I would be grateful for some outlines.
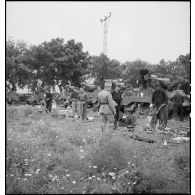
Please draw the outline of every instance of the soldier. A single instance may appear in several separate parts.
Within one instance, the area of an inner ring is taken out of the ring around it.
[[[120,87],[115,84],[112,85],[114,86],[112,91],[113,92],[111,92],[113,100],[118,104],[115,106],[116,112],[114,123],[114,129],[112,130],[116,130],[117,128],[117,124],[119,120],[119,113],[121,110],[121,103],[122,99],[120,89]]]
[[[70,88],[72,89],[72,92],[70,96],[70,100],[72,101],[72,110],[73,122],[75,119],[75,113],[77,112],[78,114],[79,110],[78,112],[79,106],[79,101],[78,103],[79,97],[79,91],[74,87]]]
[[[159,122],[160,128],[161,130],[165,128],[166,128],[168,119],[168,97],[165,91],[165,90],[162,89],[158,83],[158,85],[154,92],[153,91],[152,99],[152,103],[154,106],[154,113],[152,117],[151,123],[150,124],[153,129],[156,125],[159,118]]]
[[[101,86],[102,91],[100,92],[99,92],[98,96],[99,112],[99,113],[101,117],[101,128],[103,133],[105,131],[107,122],[113,119],[114,119],[114,115],[116,114],[116,110],[115,109],[116,103],[113,101],[111,93],[109,92],[107,88],[104,87],[104,85]]]
[[[46,111],[48,114],[48,111],[51,112],[52,106],[52,96],[50,92],[50,89],[46,89],[46,94],[45,98],[46,106]]]
[[[184,101],[184,97],[186,96],[183,90],[179,89],[181,88],[181,84],[180,83],[177,87],[176,93],[173,98],[174,105],[173,109],[173,113],[174,117],[179,116],[180,120],[183,121],[183,107],[182,105]]]
[[[83,122],[87,120],[87,104],[89,100],[88,94],[85,92],[83,88],[80,88],[79,100],[80,102],[80,118],[82,122],[83,120]]]

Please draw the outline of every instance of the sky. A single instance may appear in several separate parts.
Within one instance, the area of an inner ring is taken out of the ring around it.
[[[106,1],[99,2],[95,1],[61,2],[60,1],[54,2],[43,2],[23,1],[13,2],[6,2],[6,39],[10,38],[16,40],[23,40],[30,44],[39,44],[45,41],[49,41],[53,38],[59,37],[64,39],[65,43],[72,38],[77,42],[82,42],[84,51],[88,51],[90,55],[99,55],[103,50],[103,23],[100,23],[100,20],[112,13],[111,17],[108,21],[107,46],[107,54],[110,59],[116,59],[122,63],[139,59],[155,64],[159,62],[161,59],[174,61],[180,54],[185,55],[190,52],[190,2],[158,2],[152,1],[144,2],[132,1],[134,2],[122,1]]]

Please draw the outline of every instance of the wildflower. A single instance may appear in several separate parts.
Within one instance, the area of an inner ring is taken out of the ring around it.
[[[68,170],[64,170],[67,172],[68,172]]]
[[[115,176],[112,176],[112,179],[115,179]]]
[[[93,166],[94,169],[98,168],[96,167],[98,166]]]
[[[51,155],[52,154],[48,154],[49,158]]]
[[[85,157],[83,156],[79,157],[82,159]]]
[[[91,168],[91,165],[89,165],[89,168]]]
[[[32,160],[32,162],[36,160],[32,159],[31,162]]]
[[[88,177],[89,180],[93,179],[91,178],[93,177]]]
[[[134,156],[135,159],[137,156]]]
[[[128,164],[131,164],[129,161]]]
[[[109,175],[113,177],[115,176],[115,173],[113,172],[109,172]]]
[[[22,179],[25,181],[28,179],[26,178]]]
[[[83,153],[85,151],[82,149],[80,149],[80,152]]]
[[[95,178],[97,176],[92,176],[92,178]]]
[[[70,174],[66,174],[67,177],[70,177]]]
[[[64,187],[59,188],[62,189],[64,189]]]
[[[137,184],[135,183],[137,182],[133,182],[133,185]]]
[[[35,173],[36,174],[38,174],[40,170],[41,169],[37,169]]]
[[[11,177],[15,175],[13,174],[10,175]]]
[[[76,181],[72,181],[73,184],[76,184]]]
[[[99,177],[97,177],[97,180],[101,180],[101,178]]]
[[[53,177],[51,174],[48,175],[50,178]]]
[[[125,174],[130,173],[128,172],[130,171],[126,170]]]
[[[105,182],[106,182],[106,179],[102,180]]]
[[[26,174],[23,176],[32,176],[32,174]]]

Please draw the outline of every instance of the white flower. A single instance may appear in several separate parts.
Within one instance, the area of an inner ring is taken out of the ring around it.
[[[26,178],[23,179],[24,181],[28,179]]]
[[[95,178],[97,176],[92,176],[92,178]]]
[[[131,164],[129,161],[128,164]]]
[[[109,172],[109,175],[113,177],[114,175],[115,177],[115,173],[113,172]]]
[[[113,176],[112,179],[115,179],[115,176]]]
[[[93,166],[94,169],[98,168],[96,167],[98,166]]]
[[[76,184],[76,181],[72,181],[73,184]]]
[[[97,180],[101,180],[101,178],[99,177],[97,177]]]
[[[135,183],[137,182],[133,182],[133,185],[137,184]]]
[[[38,174],[40,170],[41,169],[37,169],[35,173],[36,174]]]
[[[49,156],[51,156],[51,154],[46,155]]]
[[[53,177],[50,173],[49,176],[50,178]]]
[[[89,177],[87,178],[91,180],[92,178],[93,177]]]
[[[68,170],[64,170],[67,172],[68,172]]]
[[[125,174],[126,172],[126,174],[130,172],[127,170],[126,170]]]
[[[23,176],[32,176],[32,174],[26,174]]]
[[[79,151],[83,153],[85,151],[83,149],[79,149],[81,150]]]
[[[67,177],[70,177],[70,174],[66,174]]]

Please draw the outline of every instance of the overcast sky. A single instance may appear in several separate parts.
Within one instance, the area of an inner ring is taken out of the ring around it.
[[[6,33],[7,37],[11,37],[15,40],[21,39],[25,41],[29,44],[39,44],[45,41],[49,41],[53,38],[64,38],[65,42],[73,38],[77,42],[82,42],[84,47],[84,51],[88,51],[91,55],[99,55],[103,50],[103,27],[99,20],[113,12],[109,22],[107,46],[108,50],[108,57],[112,59],[116,59],[122,62],[139,59],[153,63],[159,63],[160,59],[170,60],[174,60],[181,54],[185,55],[190,52],[190,2],[128,2],[124,1],[114,2],[35,2],[16,2],[6,2]]]

